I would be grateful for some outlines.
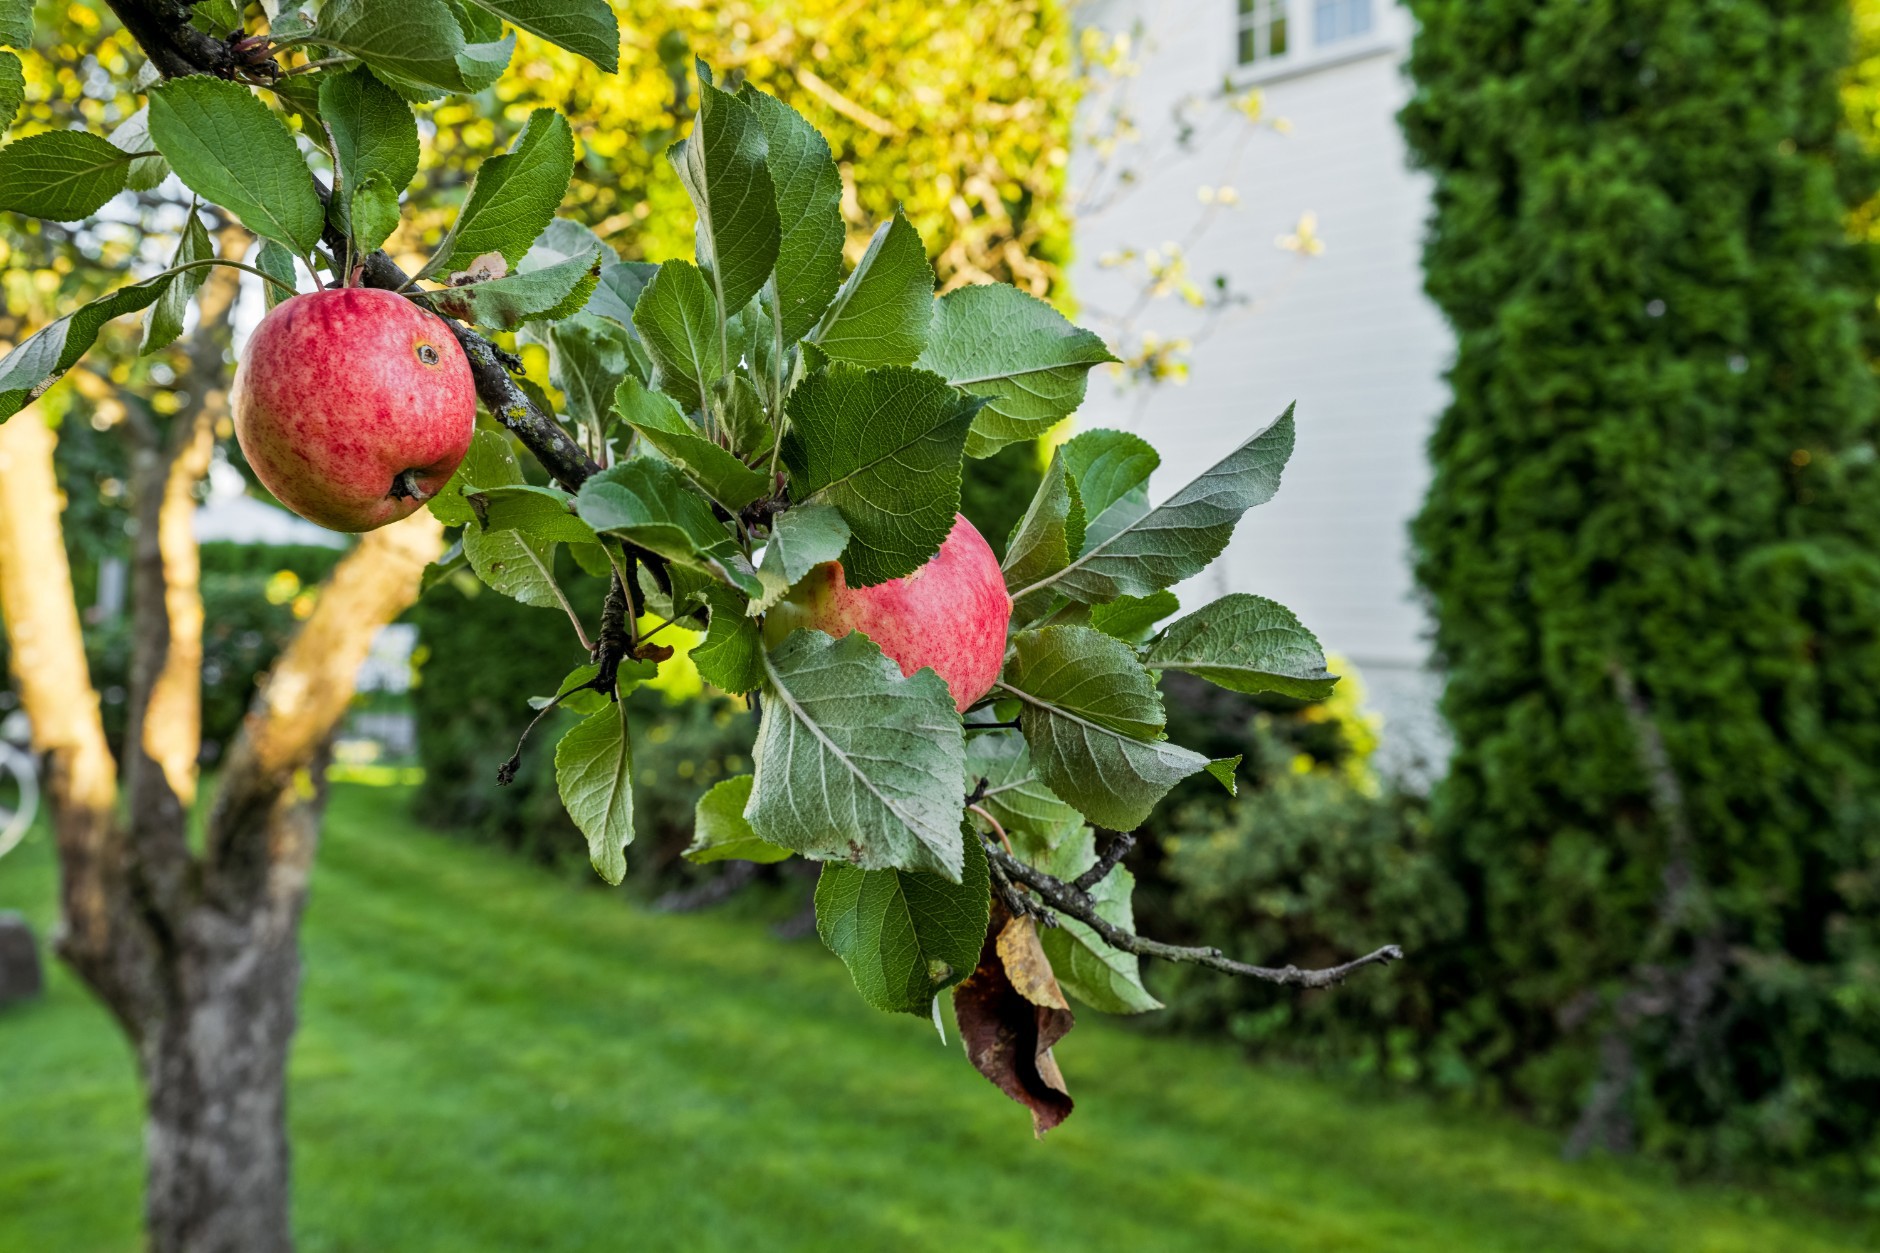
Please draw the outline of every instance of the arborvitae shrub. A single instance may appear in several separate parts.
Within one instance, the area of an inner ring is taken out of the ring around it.
[[[1401,117],[1415,155],[1436,180],[1426,285],[1458,335],[1452,401],[1432,441],[1435,481],[1414,530],[1420,579],[1434,611],[1456,756],[1436,798],[1437,833],[1474,903],[1469,933],[1437,961],[1439,980],[1470,993],[1451,1006],[1445,1029],[1501,1091],[1573,1128],[1573,1147],[1642,1143],[1700,1163],[1800,1158],[1880,1175],[1880,486],[1876,384],[1861,347],[1876,285],[1866,250],[1848,243],[1844,215],[1874,191],[1873,172],[1839,128],[1838,78],[1849,56],[1846,0],[1411,0],[1421,28],[1410,63],[1418,90]]]

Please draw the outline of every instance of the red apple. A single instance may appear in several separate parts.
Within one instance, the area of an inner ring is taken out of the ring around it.
[[[409,516],[445,485],[463,458],[474,434],[476,395],[469,364],[444,320],[385,289],[341,288],[288,298],[266,315],[249,340],[235,378],[232,401],[236,434],[245,456],[262,483],[297,515],[334,530],[361,533]]]
[[[953,528],[932,560],[905,577],[867,588],[850,588],[838,562],[818,566],[766,617],[766,634],[773,646],[797,628],[811,628],[839,637],[859,629],[908,675],[929,666],[946,682],[961,713],[991,690],[1002,668],[1012,607],[998,561],[982,535],[962,516],[957,515]]]

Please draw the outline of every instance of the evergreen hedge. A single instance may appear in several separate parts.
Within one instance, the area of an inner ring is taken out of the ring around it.
[[[1573,1147],[1645,1145],[1703,1164],[1801,1159],[1880,1177],[1880,396],[1861,345],[1873,313],[1874,267],[1842,223],[1875,189],[1874,170],[1842,130],[1836,83],[1849,58],[1847,0],[1410,0],[1421,29],[1409,64],[1417,89],[1401,120],[1418,161],[1436,180],[1426,285],[1457,333],[1452,400],[1431,442],[1435,481],[1413,532],[1448,684],[1443,708],[1457,740],[1451,772],[1436,794],[1437,834],[1472,903],[1466,934],[1424,969],[1451,990],[1442,1041],[1472,1057],[1488,1085],[1572,1127]]]

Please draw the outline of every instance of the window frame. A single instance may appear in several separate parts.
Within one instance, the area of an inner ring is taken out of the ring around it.
[[[1226,17],[1229,32],[1224,55],[1227,81],[1239,87],[1285,79],[1396,49],[1402,43],[1394,6],[1383,0],[1372,0],[1372,22],[1369,30],[1322,45],[1316,43],[1315,0],[1275,0],[1286,24],[1287,51],[1276,56],[1265,56],[1244,64],[1239,59],[1241,32],[1247,29],[1247,16],[1240,12],[1240,0],[1226,0]]]

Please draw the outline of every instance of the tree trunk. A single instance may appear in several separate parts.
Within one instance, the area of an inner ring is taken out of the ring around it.
[[[299,972],[295,918],[282,918],[267,910],[247,918],[229,917],[200,906],[188,917],[175,960],[176,1004],[138,1045],[148,1106],[146,1224],[152,1253],[283,1253],[291,1248],[289,1217],[289,1152],[285,1122],[285,1066],[294,1028]]]

